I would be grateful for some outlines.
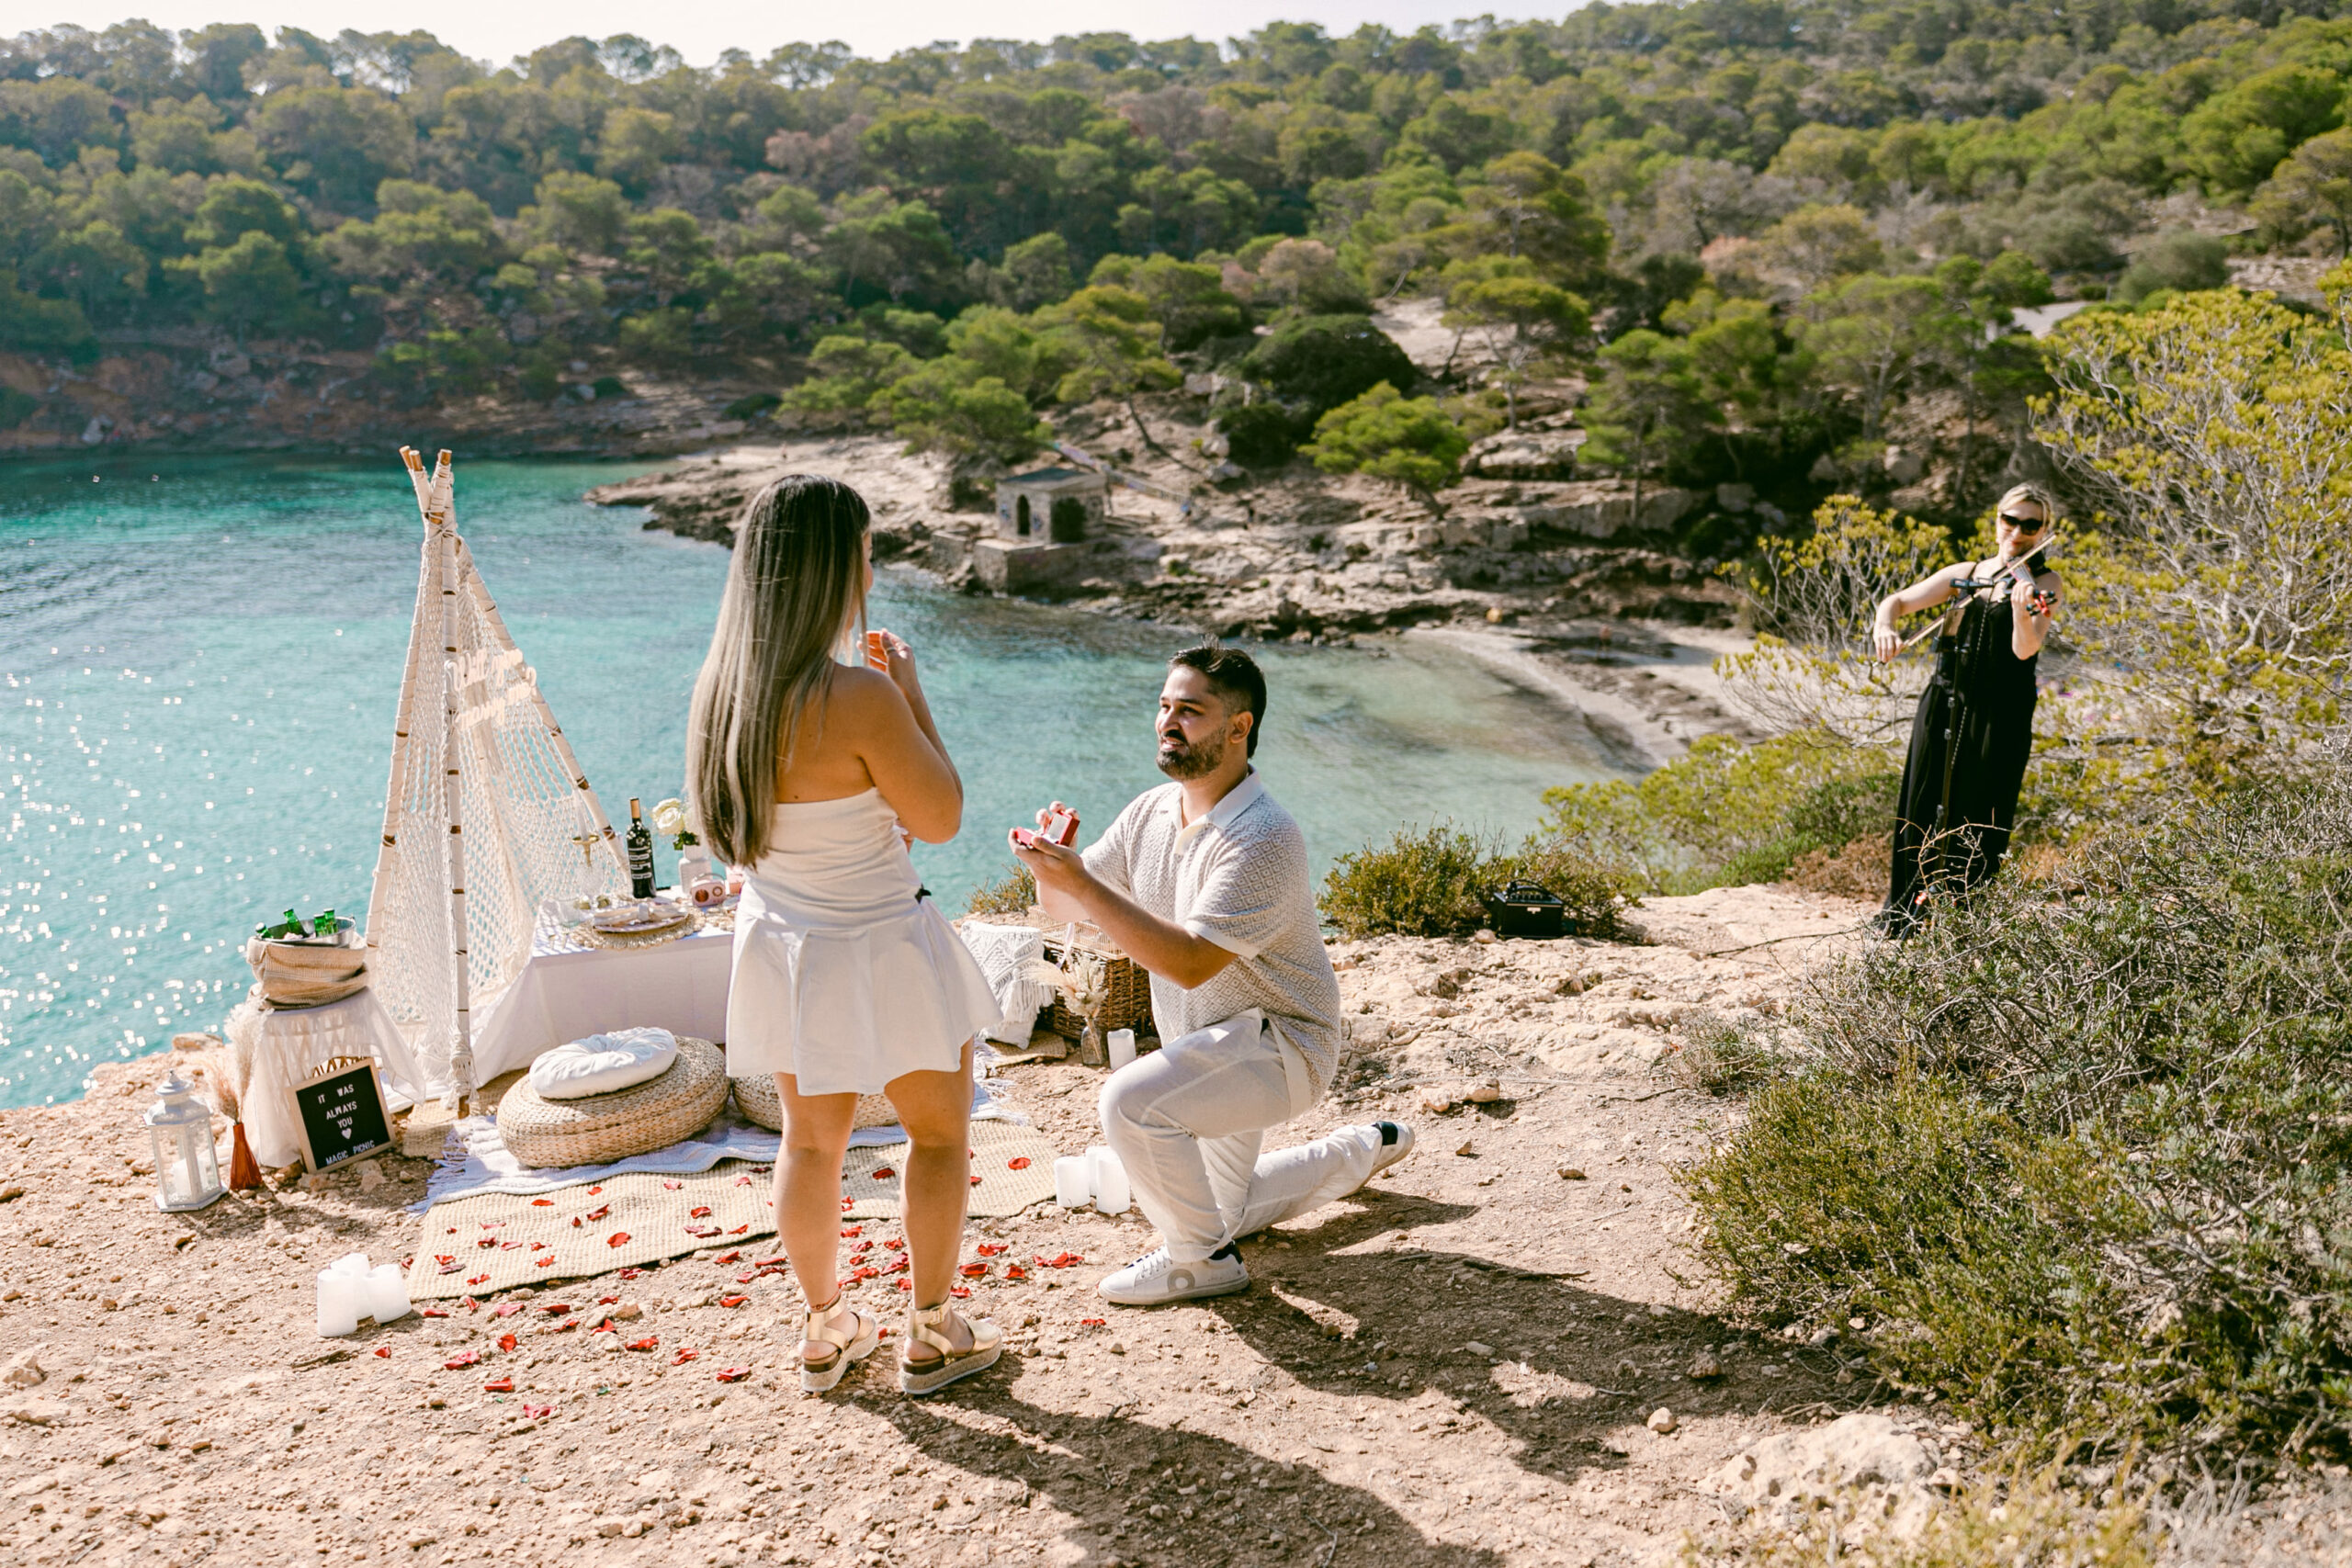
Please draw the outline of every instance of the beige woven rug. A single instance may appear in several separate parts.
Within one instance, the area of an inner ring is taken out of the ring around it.
[[[424,1218],[423,1243],[407,1276],[410,1299],[424,1302],[587,1277],[702,1250],[755,1245],[775,1232],[772,1178],[765,1167],[729,1160],[706,1172],[682,1175],[629,1172],[594,1186],[570,1187],[537,1198],[481,1192],[434,1205]],[[983,1121],[970,1125],[974,1176],[969,1212],[973,1217],[1003,1217],[1054,1196],[1054,1146],[1032,1128]],[[899,1213],[898,1174],[910,1146],[903,1143],[850,1149],[844,1162],[844,1219],[893,1218]]]

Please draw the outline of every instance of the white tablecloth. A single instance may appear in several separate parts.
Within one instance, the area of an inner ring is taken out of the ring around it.
[[[534,951],[514,984],[473,1018],[474,1077],[478,1087],[508,1071],[526,1068],[539,1053],[566,1042],[620,1028],[650,1025],[715,1042],[724,1042],[731,964],[732,931],[709,928],[650,947],[605,948],[582,945],[570,931],[544,923],[535,937]]]
[[[424,1097],[425,1074],[392,1017],[372,990],[364,988],[346,998],[316,1007],[287,1010],[247,1008],[238,1014],[254,1032],[254,1076],[242,1107],[249,1145],[258,1163],[275,1169],[301,1158],[299,1126],[291,1089],[335,1057],[376,1057],[390,1111]]]

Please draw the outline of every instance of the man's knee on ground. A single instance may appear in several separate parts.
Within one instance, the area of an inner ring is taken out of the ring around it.
[[[1098,1117],[1106,1133],[1114,1126],[1137,1124],[1148,1115],[1151,1097],[1143,1076],[1129,1067],[1114,1072],[1104,1084],[1098,1099]]]

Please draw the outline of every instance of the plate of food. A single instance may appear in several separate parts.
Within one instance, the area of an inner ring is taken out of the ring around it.
[[[657,900],[634,900],[594,912],[590,921],[597,931],[613,935],[642,935],[685,924],[693,919],[692,910]]]

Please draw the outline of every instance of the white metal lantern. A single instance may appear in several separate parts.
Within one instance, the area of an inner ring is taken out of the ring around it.
[[[157,1100],[144,1114],[158,1182],[156,1201],[160,1210],[179,1211],[200,1209],[220,1198],[224,1191],[212,1139],[210,1110],[193,1099],[193,1087],[180,1077],[175,1066],[157,1088]]]

